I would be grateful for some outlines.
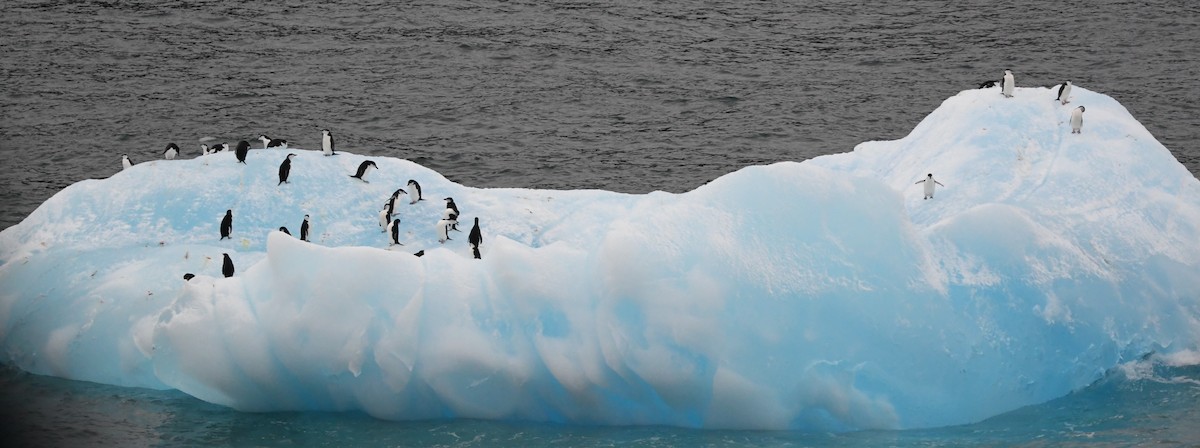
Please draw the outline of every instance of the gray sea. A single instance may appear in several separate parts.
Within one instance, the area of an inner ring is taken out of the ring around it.
[[[0,17],[0,229],[16,224],[47,198],[74,182],[119,172],[121,153],[137,162],[158,158],[168,142],[180,145],[188,158],[199,155],[201,141],[235,143],[265,134],[304,148],[319,148],[322,128],[334,132],[343,151],[411,159],[468,186],[685,192],[740,167],[849,151],[861,141],[900,139],[946,98],[1013,70],[1019,86],[1050,86],[1066,81],[1117,98],[1195,175],[1200,167],[1200,2],[1181,0],[1058,2],[1026,1],[785,1],[753,0],[533,1],[523,0],[179,1],[3,0]],[[119,388],[33,376],[9,369],[0,374],[1,441],[48,446],[114,445],[127,446],[764,446],[1122,445],[1167,443],[1200,444],[1199,371],[1187,368],[1162,374],[1183,381],[1109,378],[1075,395],[964,427],[911,431],[828,434],[693,431],[673,428],[580,428],[513,422],[382,422],[359,415],[295,413],[245,415],[176,393]]]

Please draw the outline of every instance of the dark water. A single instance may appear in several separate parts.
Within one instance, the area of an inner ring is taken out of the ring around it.
[[[4,160],[0,229],[16,223],[54,192],[81,179],[106,177],[120,169],[119,154],[129,153],[135,162],[159,157],[167,142],[176,142],[193,158],[202,137],[234,142],[266,134],[306,148],[319,148],[320,129],[331,129],[345,151],[413,159],[465,185],[564,189],[595,188],[627,192],[686,191],[743,166],[848,151],[862,141],[901,138],[947,97],[1013,69],[1019,86],[1047,86],[1066,81],[1116,97],[1195,173],[1200,172],[1200,3],[1188,0],[1094,1],[1068,6],[1040,1],[852,1],[802,2],[730,0],[625,2],[516,0],[348,1],[51,1],[5,0],[0,18],[0,160]]]
[[[1200,173],[1200,4],[1192,1],[1093,1],[1071,6],[1035,1],[636,1],[336,1],[4,1],[0,12],[0,228],[14,225],[53,193],[74,182],[115,174],[122,152],[139,161],[158,157],[167,142],[177,142],[193,158],[202,137],[234,142],[264,133],[304,148],[318,148],[321,128],[333,130],[343,151],[415,159],[465,185],[482,187],[595,188],[626,192],[685,191],[744,166],[848,151],[862,141],[901,138],[947,97],[1013,69],[1019,86],[1049,86],[1065,80],[1116,97],[1194,173]],[[5,372],[1,382],[5,440],[49,445],[552,446],[634,445],[638,446],[1043,445],[1198,443],[1197,371],[1184,369],[1181,382],[1107,380],[1079,394],[964,427],[846,435],[704,431],[663,428],[581,428],[468,421],[395,423],[337,414],[242,414],[196,401],[179,393],[125,389]]]

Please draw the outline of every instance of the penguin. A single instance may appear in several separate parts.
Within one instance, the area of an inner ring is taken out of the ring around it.
[[[229,147],[228,143],[220,143],[222,144],[217,144],[210,147],[210,154],[214,154],[229,149]]]
[[[399,198],[400,194],[408,194],[408,192],[403,189],[397,189],[392,195],[389,199],[386,204],[389,216],[395,213],[395,205]]]
[[[164,150],[163,155],[165,160],[172,160],[178,155],[179,151],[179,147],[174,143],[169,143]]]
[[[126,154],[122,154],[121,158],[123,170],[131,168],[133,164],[131,160]]]
[[[1081,134],[1081,130],[1083,122],[1083,114],[1085,111],[1085,106],[1079,106],[1073,110],[1071,115],[1070,122],[1072,129],[1072,134]]]
[[[390,235],[390,241],[389,245],[402,245],[398,240],[400,223],[400,219],[396,218],[398,219],[394,219],[388,227],[388,232]]]
[[[265,135],[260,135],[259,138],[264,143],[264,149],[268,148],[279,147],[287,147],[287,141],[282,139],[273,139]]]
[[[309,241],[308,238],[309,230],[310,226],[309,221],[309,215],[306,214],[304,217],[303,222],[300,228],[300,240],[305,242]]]
[[[336,155],[334,143],[334,139],[332,135],[329,130],[322,130],[322,147],[324,155],[327,156]]]
[[[933,175],[929,173],[926,178],[916,182],[917,183],[925,182],[924,189],[924,199],[928,199],[933,198],[935,189],[935,184],[940,185],[944,187],[944,185],[937,181],[933,179]]]
[[[461,214],[460,213],[452,197],[445,198],[446,204],[446,212],[443,216],[448,218],[451,214],[456,217]],[[451,230],[457,230],[457,221],[455,221],[452,226]]]
[[[1005,70],[1005,73],[1002,79],[1002,93],[1005,97],[1009,98],[1013,97],[1013,92],[1015,81],[1014,75],[1012,74],[1011,70]]]
[[[452,225],[456,224],[456,217],[458,216],[452,213],[449,216],[438,221],[436,225],[436,229],[438,232],[438,242],[444,244],[446,241],[451,240],[448,233]]]
[[[384,208],[380,210],[378,217],[379,219],[379,225],[381,228],[381,232],[386,232],[386,229],[391,219],[391,215],[388,211],[387,205],[385,204]]]
[[[1060,87],[1058,91],[1057,99],[1063,106],[1069,102],[1069,96],[1071,92],[1072,86],[1071,81],[1068,80],[1063,84]]]
[[[296,156],[296,154],[292,153],[287,155],[285,159],[281,164],[278,171],[279,183],[278,181],[277,186],[285,183],[289,183],[288,178],[291,170],[292,158]]]
[[[221,240],[228,238],[232,239],[230,236],[232,229],[232,222],[233,218],[231,210],[227,210],[225,215],[221,222],[220,226]]]
[[[194,279],[195,275],[191,273],[186,273],[182,276],[185,281],[190,281],[193,277]]]
[[[365,183],[369,183],[366,179],[367,174],[373,169],[378,169],[377,165],[373,161],[369,160],[365,160],[359,165],[357,169],[356,174],[349,176],[360,180]]]
[[[479,225],[479,218],[475,217],[473,226],[469,233],[468,240],[472,250],[475,259],[481,259],[479,247],[482,243],[483,238],[482,237]]]
[[[414,204],[419,201],[423,200],[421,187],[417,181],[410,179],[407,184],[407,186],[409,189],[410,200],[410,204]]]
[[[290,236],[292,235],[288,229],[287,230],[286,226],[281,226],[278,230]]]
[[[995,80],[990,80],[984,82],[979,85],[979,89],[989,88],[994,87],[998,84]]]
[[[235,272],[235,269],[232,261],[228,253],[223,253],[223,261],[222,272],[224,277],[228,278],[233,276]]]
[[[246,164],[245,160],[248,154],[250,147],[250,142],[243,140],[238,143],[235,149],[235,153],[238,163]]]
[[[211,151],[209,145],[205,144],[201,144],[200,147],[201,147],[202,155],[207,155],[211,154]]]
[[[413,254],[413,255],[417,257],[421,257],[425,255],[425,251],[424,250],[420,250]]]

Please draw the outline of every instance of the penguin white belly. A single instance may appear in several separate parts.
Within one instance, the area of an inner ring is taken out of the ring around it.
[[[1014,80],[1014,76],[1006,74],[1003,79],[1003,83],[1002,90],[1003,95],[1007,97],[1013,97]]]
[[[324,135],[322,141],[322,145],[323,151],[325,155],[332,155],[332,143],[331,139],[329,135]]]
[[[1069,83],[1062,88],[1062,92],[1059,99],[1062,105],[1068,104],[1072,87]]]
[[[1077,133],[1081,132],[1082,122],[1082,112],[1077,107],[1072,113],[1071,117],[1070,122],[1072,128],[1072,132]]]
[[[934,193],[936,183],[931,179],[927,179],[923,181],[924,183],[924,195],[927,197],[932,197]]]
[[[383,228],[387,228],[389,224],[387,214],[387,209],[385,208],[380,211],[378,216],[379,220],[379,225]]]

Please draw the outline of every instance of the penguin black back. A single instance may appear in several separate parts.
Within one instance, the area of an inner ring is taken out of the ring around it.
[[[482,258],[478,247],[482,244],[482,236],[478,216],[474,220],[474,224],[469,233],[468,241],[472,249],[474,258],[478,259]]]
[[[223,253],[223,261],[222,272],[224,277],[228,278],[233,276],[235,272],[235,269],[232,261],[228,253]]]
[[[278,175],[279,181],[276,186],[286,183],[289,183],[288,180],[290,174],[292,159],[297,154],[288,154],[287,156],[281,164],[278,171]]]
[[[249,141],[241,140],[235,149],[235,154],[238,162],[244,164],[249,151],[250,145]]]
[[[225,215],[221,222],[220,227],[221,239],[231,238],[230,236],[232,229],[232,222],[233,218],[231,210],[227,210]]]
[[[300,228],[300,237],[301,241],[308,241],[309,225],[309,215],[305,215],[303,222]]]

